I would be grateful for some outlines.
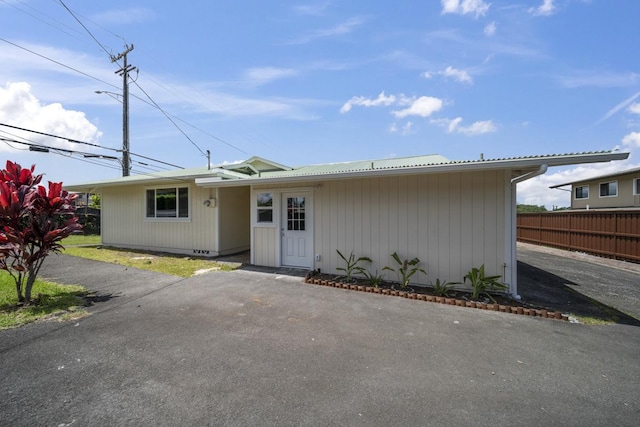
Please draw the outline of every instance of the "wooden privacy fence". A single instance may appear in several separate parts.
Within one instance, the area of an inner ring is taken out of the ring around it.
[[[564,249],[584,252],[600,256],[635,262],[640,262],[640,210],[625,211],[621,210],[617,211],[611,210],[603,211],[590,210],[588,211],[566,211],[542,213],[523,213],[517,215],[517,237],[518,241],[555,247]]]

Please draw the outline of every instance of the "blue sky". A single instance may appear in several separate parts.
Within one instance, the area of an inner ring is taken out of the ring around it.
[[[64,0],[64,5],[55,0],[0,0],[0,123],[33,129],[116,149],[122,144],[122,104],[112,97],[94,91],[121,93],[122,81],[108,55],[123,52],[126,44],[135,46],[127,61],[136,68],[130,86],[130,138],[134,173],[151,173],[167,166],[144,157],[183,167],[206,166],[205,151],[210,150],[213,164],[238,161],[256,154],[290,166],[437,153],[454,160],[489,158],[616,149],[632,152],[628,161],[551,170],[544,176],[518,185],[520,203],[568,206],[570,193],[548,189],[549,185],[640,166],[640,61],[637,51],[637,20],[640,15],[638,0],[537,0],[521,1],[445,0],[388,2],[321,0],[268,2],[255,0],[179,2],[156,0],[94,2]],[[77,183],[121,176],[120,163],[77,155],[29,152],[25,145],[0,143],[2,156],[27,166],[34,164],[47,180]],[[29,142],[81,152],[117,156],[117,152],[19,132],[0,126],[0,138],[29,137]]]

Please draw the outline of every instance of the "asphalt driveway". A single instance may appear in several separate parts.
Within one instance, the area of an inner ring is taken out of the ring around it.
[[[79,283],[99,292],[103,300],[90,308],[92,315],[75,322],[46,322],[0,332],[0,425],[347,425],[385,426],[394,425],[517,425],[635,426],[640,418],[640,328],[626,324],[592,326],[435,304],[302,284],[299,277],[252,271],[217,272],[184,279],[58,255],[47,262],[42,274],[69,283]]]

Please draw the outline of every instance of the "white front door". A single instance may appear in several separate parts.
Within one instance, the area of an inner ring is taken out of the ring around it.
[[[313,235],[312,206],[311,193],[307,192],[298,192],[294,193],[282,193],[281,246],[282,251],[281,258],[281,265],[286,266],[312,268],[313,264]]]

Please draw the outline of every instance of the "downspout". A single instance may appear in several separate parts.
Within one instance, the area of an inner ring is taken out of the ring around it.
[[[505,233],[509,244],[506,246],[510,248],[510,257],[508,257],[505,268],[511,265],[510,272],[510,287],[509,291],[512,297],[519,301],[522,297],[518,294],[517,283],[517,199],[517,192],[516,190],[517,184],[535,177],[546,173],[548,169],[548,164],[541,164],[538,169],[516,177],[510,180],[510,185],[511,201],[509,211],[509,216],[510,220],[507,221]]]

